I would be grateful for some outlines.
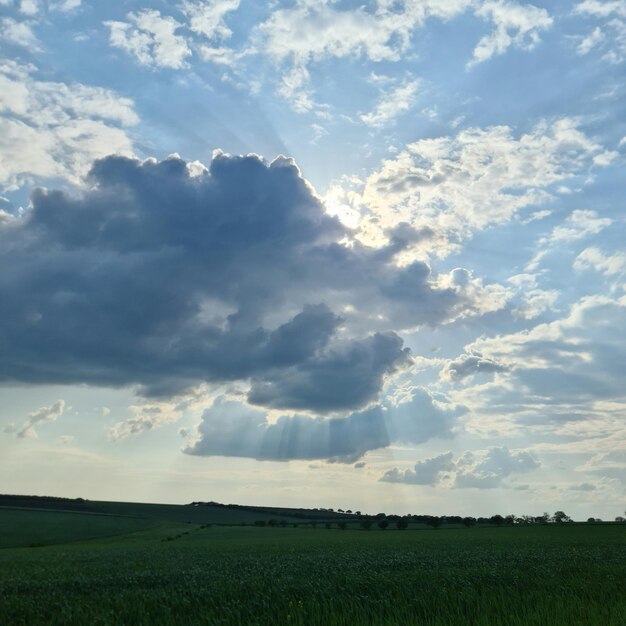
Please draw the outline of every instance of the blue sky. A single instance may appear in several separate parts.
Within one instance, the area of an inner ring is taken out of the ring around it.
[[[626,4],[623,0],[537,3],[476,0],[273,1],[209,0],[99,2],[84,0],[0,0],[0,462],[3,492],[179,502],[206,500],[421,513],[534,514],[560,508],[577,518],[623,514],[626,473],[626,339],[626,213],[624,208]]]

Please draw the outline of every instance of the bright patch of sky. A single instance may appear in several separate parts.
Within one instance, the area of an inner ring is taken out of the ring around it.
[[[560,509],[577,518],[621,515],[626,473],[626,341],[626,207],[624,203],[626,16],[625,0],[534,2],[498,0],[277,0],[208,0],[101,2],[93,0],[0,0],[0,338],[0,466],[3,492],[182,502],[203,499],[405,513],[534,514]]]

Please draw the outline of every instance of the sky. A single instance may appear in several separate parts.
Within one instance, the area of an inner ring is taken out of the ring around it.
[[[504,0],[206,0],[101,2],[97,0],[0,0],[0,492],[152,502],[206,501],[444,515],[539,514],[560,509],[575,517],[612,519],[626,509],[626,176],[626,0],[522,3]]]

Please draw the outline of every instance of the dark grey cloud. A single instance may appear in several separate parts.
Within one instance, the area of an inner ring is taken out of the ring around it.
[[[330,462],[353,463],[370,450],[386,447],[392,443],[420,443],[434,437],[449,438],[463,409],[455,405],[434,400],[425,389],[416,389],[412,400],[398,406],[377,406],[342,417],[328,419],[298,415],[281,417],[274,423],[269,422],[265,412],[222,397],[217,399],[210,409],[205,410],[198,431],[198,439],[184,450],[188,454],[204,456],[233,456],[275,461],[325,459]]]
[[[112,155],[96,162],[90,172],[89,187],[74,195],[64,191],[37,189],[31,195],[32,208],[25,216],[0,223],[0,380],[35,384],[78,383],[111,386],[136,386],[144,396],[173,396],[202,382],[243,381],[251,383],[250,402],[260,405],[323,412],[361,409],[377,397],[386,376],[407,364],[408,354],[395,330],[448,321],[463,311],[470,297],[458,286],[441,287],[431,276],[429,265],[419,262],[400,268],[392,261],[395,254],[414,241],[430,236],[427,228],[418,232],[403,224],[393,231],[388,248],[373,249],[349,240],[350,234],[323,206],[292,160],[281,157],[269,164],[256,155],[237,157],[216,153],[207,172],[196,176],[181,158],[142,161]]]

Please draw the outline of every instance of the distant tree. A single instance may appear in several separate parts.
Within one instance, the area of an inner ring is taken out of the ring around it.
[[[287,525],[287,521],[285,520],[280,520],[279,524],[280,524],[281,527],[285,528]]]
[[[382,530],[386,530],[389,524],[389,523],[386,519],[382,519],[377,523],[378,527]]]
[[[442,518],[436,516],[432,516],[427,519],[427,525],[431,526],[433,529],[437,529],[441,526],[442,522]]]
[[[266,521],[264,520],[256,520],[254,523],[255,526],[262,527],[266,526]]]
[[[502,526],[504,523],[505,519],[499,514],[497,514],[490,517],[489,520],[490,523],[498,526]]]
[[[515,523],[516,518],[515,515],[511,514],[510,514],[505,517],[505,524],[508,525],[514,525]]]
[[[408,521],[405,519],[398,519],[396,522],[396,526],[398,530],[403,530],[407,529],[408,525]]]
[[[615,522],[622,522],[626,521],[626,518],[622,516],[616,516],[615,518]]]
[[[330,522],[326,522],[325,524],[325,528],[327,529],[331,529],[332,525],[332,523]]]
[[[476,523],[476,519],[472,517],[464,517],[462,521],[463,525],[468,528],[473,527]]]
[[[595,523],[595,518],[591,517],[590,516],[587,520],[587,523]]]
[[[372,526],[372,521],[369,519],[362,519],[360,523],[361,528],[365,530],[370,530]]]
[[[352,510],[349,509],[345,511],[347,514],[352,514]]]
[[[554,523],[560,523],[567,522],[571,521],[571,518],[567,515],[566,515],[564,511],[559,510],[554,513],[554,514],[551,519]]]
[[[360,516],[361,516],[361,511],[357,511],[356,510],[355,515]]]
[[[347,526],[347,524],[344,520],[338,522],[338,526],[341,530],[345,530]]]
[[[269,526],[274,527],[277,525],[277,521],[275,519],[271,519],[267,522]]]

